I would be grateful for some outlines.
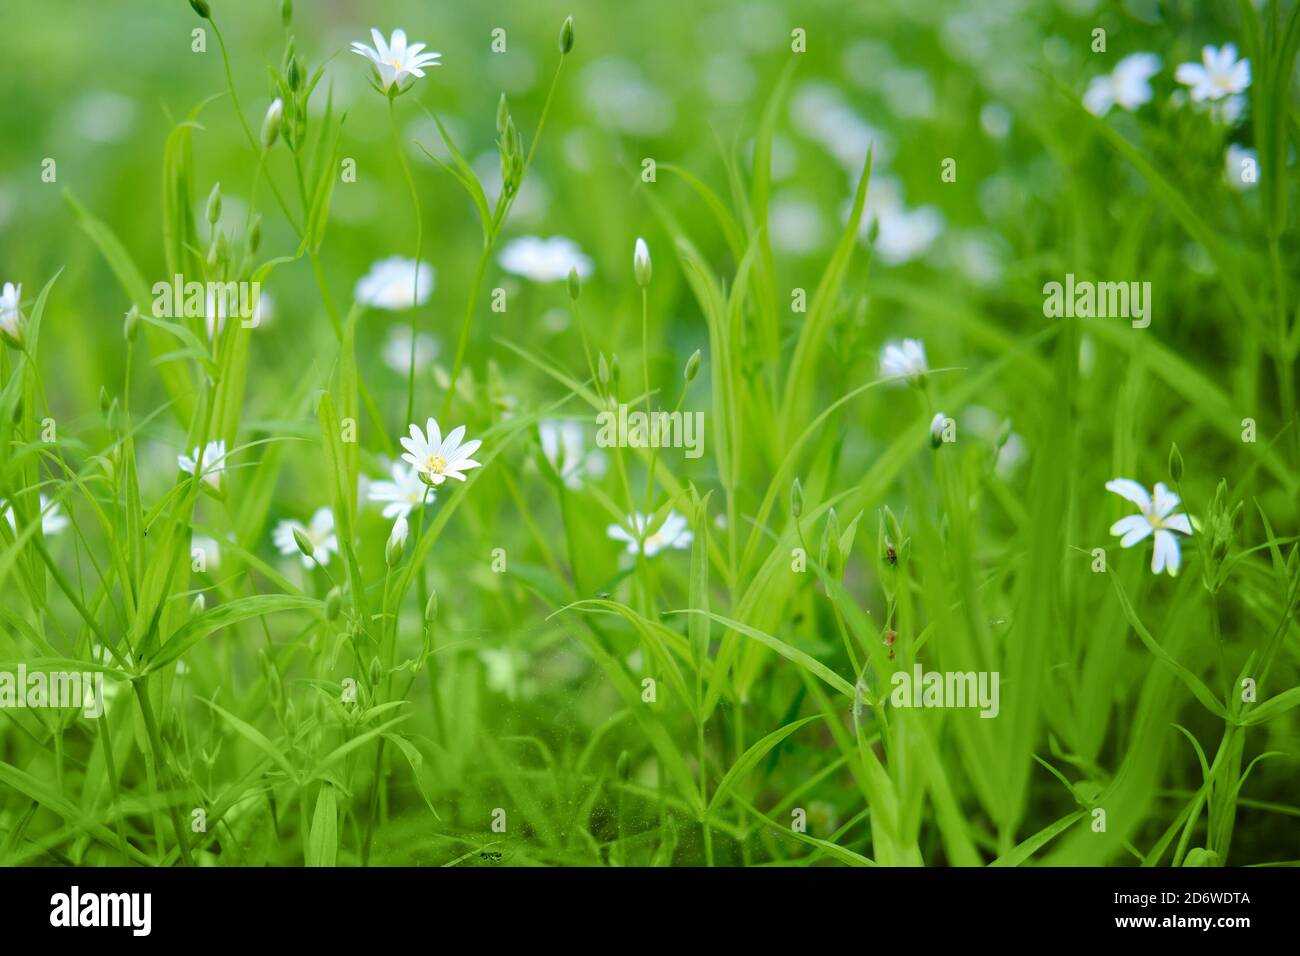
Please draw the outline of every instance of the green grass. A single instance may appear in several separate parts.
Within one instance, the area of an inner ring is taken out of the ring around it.
[[[479,4],[463,12],[387,0],[363,22],[298,6],[294,21],[216,0],[208,22],[184,5],[77,3],[76,72],[42,72],[64,13],[24,5],[0,39],[14,93],[0,107],[9,136],[0,149],[0,281],[22,283],[23,345],[0,351],[0,492],[15,520],[0,523],[0,671],[102,671],[111,689],[105,713],[0,706],[0,865],[1256,865],[1300,862],[1294,788],[1300,697],[1300,438],[1294,370],[1300,344],[1293,165],[1300,4],[937,3],[921,17],[905,3],[629,4]],[[411,422],[480,439],[479,468],[434,489],[399,549],[366,486],[385,479]],[[544,450],[551,421],[576,422],[592,452],[600,413],[614,406],[703,413],[704,449],[616,447],[576,477]],[[1116,476],[1171,487],[1193,522],[1177,577],[1151,574],[1152,539],[1122,550],[1108,528],[1135,509],[1104,488]],[[179,274],[195,281],[259,281],[274,298],[274,317],[257,327],[153,314],[153,284]],[[1174,67],[1228,41],[1253,65],[1246,112],[1232,127],[1175,100]],[[1065,277],[1152,283],[1152,321],[1044,318],[1043,284]],[[1000,675],[998,716],[891,704],[891,677],[914,668]],[[444,62],[387,103],[348,46],[375,26],[430,44]],[[1151,103],[1096,118],[1079,101],[1088,81],[1140,49],[1162,57]],[[523,235],[572,237],[592,266],[580,287],[508,274],[501,255]],[[388,256],[414,257],[436,269],[427,303],[389,311],[354,301],[357,279]],[[277,551],[272,530],[329,508],[339,545],[324,563]],[[900,190],[910,211],[932,206],[942,223],[923,254],[897,255],[889,198]],[[912,384],[883,375],[881,350],[903,337],[924,340],[929,372]],[[690,526],[690,543],[630,554],[609,525],[648,537],[673,511]],[[219,493],[176,461],[213,440],[230,454]],[[1241,191],[1223,181],[1228,143],[1257,150],[1260,182]],[[437,337],[433,361],[386,355],[395,329]],[[290,119],[265,150],[261,116],[278,94]],[[206,204],[219,181],[226,252],[215,254]],[[956,420],[956,443],[930,444],[937,412]],[[221,559],[195,564],[194,536],[216,539]],[[641,235],[654,263],[647,283],[632,266]],[[55,505],[68,524],[43,531],[40,510]],[[577,42],[565,55],[556,39],[571,14]],[[1107,29],[1110,53],[1089,49],[1095,26]]]

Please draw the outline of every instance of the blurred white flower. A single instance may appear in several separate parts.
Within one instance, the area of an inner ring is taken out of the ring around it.
[[[873,161],[878,167],[888,162],[894,150],[888,137],[868,123],[850,107],[839,90],[825,83],[812,81],[802,84],[791,98],[789,113],[793,123],[804,135],[820,144],[855,178],[861,171],[869,148],[872,149]]]
[[[41,512],[41,525],[42,533],[46,536],[58,534],[68,526],[69,522],[67,518],[61,514],[60,507],[57,503],[51,504],[47,496],[42,492],[39,496],[39,505]],[[5,519],[13,531],[17,532],[16,521],[13,509],[10,503],[0,498],[0,508],[3,512]]]
[[[606,58],[590,63],[582,73],[585,100],[592,114],[601,126],[632,135],[653,136],[663,134],[672,128],[674,117],[673,102],[669,97],[644,80],[637,67],[624,59]]]
[[[1161,59],[1153,53],[1138,52],[1125,57],[1119,61],[1111,72],[1094,78],[1083,96],[1083,104],[1088,111],[1098,116],[1104,116],[1116,105],[1130,112],[1150,101],[1153,95],[1149,80],[1160,70]]]
[[[801,196],[786,192],[773,197],[768,212],[768,230],[774,249],[780,252],[799,255],[814,252],[823,244],[825,229],[822,213],[814,203]]]
[[[117,92],[105,90],[91,90],[82,95],[70,108],[67,115],[68,123],[77,135],[95,143],[110,143],[123,140],[129,133],[134,122],[137,108],[134,100]]]
[[[927,372],[926,356],[923,343],[919,340],[908,338],[901,341],[887,343],[881,353],[880,362],[880,371],[883,378],[905,378],[914,383]]]
[[[566,280],[571,269],[576,269],[580,278],[585,280],[592,273],[592,262],[571,239],[561,236],[554,236],[546,239],[534,236],[525,236],[509,241],[500,254],[500,265],[508,272],[542,283]]]
[[[388,336],[383,351],[383,360],[388,367],[399,374],[404,375],[409,373],[411,354],[411,331],[408,325],[396,324],[389,328]],[[440,350],[440,343],[432,334],[421,332],[415,335],[415,366],[418,373],[428,368],[436,358]]]
[[[273,542],[282,556],[290,556],[299,553],[304,567],[311,569],[313,561],[323,566],[328,565],[330,552],[338,552],[338,541],[335,533],[333,512],[328,506],[317,509],[307,526],[294,519],[281,520],[273,531]],[[302,554],[294,535],[295,530],[304,536],[312,549],[311,555]]]
[[[669,511],[659,528],[646,536],[644,543],[644,555],[650,558],[665,548],[685,549],[690,547],[693,537],[686,518],[674,511]],[[607,528],[607,536],[611,539],[627,543],[626,553],[636,555],[640,548],[638,538],[648,527],[654,516],[641,513],[627,515],[626,525],[610,524]]]
[[[404,437],[399,441],[406,451],[401,457],[414,466],[425,482],[434,486],[441,485],[448,478],[467,481],[463,472],[482,465],[471,457],[483,443],[477,439],[461,444],[466,430],[464,426],[456,427],[443,439],[437,421],[430,416],[423,433],[418,425],[410,424],[410,437]]]
[[[21,345],[23,340],[22,319],[20,310],[21,290],[21,283],[16,284],[5,282],[0,293],[0,331],[6,339],[17,345]]]
[[[1180,563],[1180,547],[1174,531],[1187,535],[1193,534],[1187,514],[1171,514],[1180,503],[1179,496],[1169,491],[1163,483],[1156,483],[1153,498],[1141,484],[1130,479],[1116,478],[1106,483],[1106,489],[1137,505],[1141,514],[1124,517],[1111,526],[1110,534],[1121,537],[1120,546],[1129,549],[1154,533],[1152,572],[1158,574],[1165,570],[1171,577],[1177,574]]]
[[[438,52],[423,52],[427,44],[417,43],[408,46],[405,31],[401,29],[394,30],[390,41],[386,43],[381,32],[372,28],[373,48],[359,41],[353,41],[352,51],[369,59],[375,68],[378,81],[384,93],[388,94],[395,85],[399,93],[408,88],[416,77],[424,78],[423,68],[431,66],[440,66]]]
[[[369,484],[368,497],[371,502],[385,503],[382,513],[384,518],[405,517],[425,502],[427,493],[429,503],[433,501],[434,494],[421,479],[418,470],[399,461],[392,464],[391,471],[392,480],[376,481]]]
[[[195,474],[197,469],[202,479],[215,490],[220,491],[226,466],[226,446],[224,440],[208,441],[202,451],[196,446],[189,455],[179,455],[177,459],[180,469],[189,474]]]
[[[1004,139],[1009,135],[1012,125],[1012,115],[1010,111],[1005,105],[995,102],[987,102],[980,109],[980,124],[985,133],[995,139]]]
[[[399,256],[394,256],[374,263],[367,274],[357,282],[354,292],[356,301],[373,308],[399,311],[423,304],[428,300],[434,285],[434,270],[430,264],[421,261],[417,271],[415,261]],[[416,291],[418,281],[418,297]]]
[[[1202,50],[1202,63],[1183,63],[1176,68],[1175,77],[1179,83],[1188,86],[1191,100],[1195,103],[1211,100],[1217,100],[1243,93],[1251,84],[1251,67],[1248,59],[1237,60],[1237,50],[1234,44],[1228,43],[1218,48],[1211,45],[1204,46]]]
[[[538,425],[540,444],[545,457],[557,471],[566,485],[574,490],[580,488],[584,479],[588,477],[599,478],[604,474],[606,463],[605,455],[597,449],[586,453],[583,428],[578,422],[563,420],[543,420]]]
[[[1258,158],[1255,150],[1233,143],[1229,145],[1225,153],[1225,180],[1230,187],[1237,190],[1246,190],[1256,187],[1258,179]]]
[[[859,232],[864,238],[870,235],[873,223],[878,227],[874,248],[877,256],[887,265],[899,265],[925,255],[945,229],[945,219],[937,208],[929,205],[909,209],[903,201],[901,187],[897,180],[887,176],[879,176],[871,180]],[[847,220],[850,204],[846,202],[843,216]]]

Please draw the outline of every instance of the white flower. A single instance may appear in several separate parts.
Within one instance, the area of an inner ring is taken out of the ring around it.
[[[394,30],[387,44],[378,29],[372,29],[373,48],[359,41],[354,41],[352,45],[353,52],[364,56],[372,62],[384,93],[388,94],[395,85],[399,93],[409,88],[415,77],[424,77],[423,67],[440,66],[438,52],[424,52],[426,44],[418,43],[408,46],[405,31],[400,29]]]
[[[634,249],[634,276],[639,286],[644,287],[648,286],[652,276],[652,265],[648,247],[643,238],[637,237]]]
[[[312,568],[313,560],[323,566],[328,564],[330,551],[338,552],[338,543],[334,528],[334,518],[332,510],[326,506],[317,510],[308,525],[304,526],[301,522],[291,519],[280,521],[273,532],[273,542],[283,556],[299,554],[305,568]],[[294,537],[295,529],[304,536],[313,549],[310,557],[302,553]]]
[[[377,481],[370,484],[368,491],[369,501],[386,503],[382,513],[384,518],[405,517],[425,502],[427,492],[429,502],[433,501],[433,494],[422,480],[416,468],[404,466],[400,461],[393,464],[391,469],[392,481]]]
[[[1242,147],[1234,143],[1229,145],[1225,154],[1225,180],[1230,187],[1236,190],[1246,190],[1256,187],[1258,179],[1258,158],[1255,150]]]
[[[540,442],[543,454],[560,475],[565,484],[572,489],[579,489],[585,476],[597,478],[604,474],[606,463],[604,455],[596,449],[586,454],[584,447],[584,434],[582,426],[577,422],[561,420],[542,420],[538,426]]]
[[[1193,533],[1187,514],[1171,514],[1180,503],[1180,498],[1168,490],[1163,483],[1156,483],[1154,490],[1154,500],[1142,485],[1130,479],[1116,478],[1106,483],[1106,489],[1137,505],[1141,514],[1124,517],[1111,526],[1110,533],[1121,537],[1121,548],[1130,548],[1154,533],[1153,574],[1165,571],[1172,576],[1177,574],[1180,562],[1180,547],[1173,531],[1188,535]]]
[[[1178,82],[1188,86],[1191,100],[1195,103],[1211,100],[1217,100],[1243,93],[1251,84],[1251,68],[1249,59],[1238,60],[1236,46],[1230,42],[1219,48],[1209,45],[1202,48],[1202,63],[1183,63],[1176,68],[1175,77]]]
[[[943,435],[947,420],[946,415],[942,412],[938,412],[932,419],[929,430],[931,443],[934,448],[938,448],[942,444],[944,439]]]
[[[21,283],[17,284],[6,282],[0,292],[0,331],[6,339],[21,344],[22,340],[22,321],[19,307],[21,296]]]
[[[179,455],[177,459],[180,469],[189,474],[195,474],[197,468],[203,480],[215,490],[220,491],[226,465],[226,448],[224,440],[209,441],[200,454],[199,448],[195,447],[190,455]]]
[[[56,503],[51,505],[47,496],[42,492],[39,496],[39,503],[41,514],[42,535],[49,536],[59,533],[69,525],[69,520],[60,513],[60,506]],[[13,531],[17,532],[16,521],[12,506],[6,501],[0,498],[0,507],[3,511],[5,518]]]
[[[881,376],[887,378],[905,378],[914,383],[927,371],[926,357],[923,342],[911,338],[900,341],[887,343],[881,353],[880,364]]]
[[[580,279],[584,280],[592,273],[592,262],[574,242],[562,236],[556,236],[545,239],[534,236],[525,236],[513,240],[504,247],[500,256],[501,266],[508,272],[542,283],[566,280],[571,269],[576,269]]]
[[[386,365],[394,371],[402,375],[408,375],[411,358],[411,331],[408,325],[396,324],[390,328],[383,352],[383,359]],[[432,363],[440,351],[440,343],[432,334],[422,332],[415,335],[415,365],[417,373],[427,369]]]
[[[873,248],[880,260],[889,265],[899,265],[925,255],[944,231],[946,223],[943,214],[935,207],[930,205],[910,208],[905,204],[900,183],[889,176],[879,176],[872,179],[859,229],[860,237],[869,238],[874,223],[877,232]],[[852,202],[846,201],[842,211],[842,219],[847,223]]]
[[[404,515],[399,515],[393,525],[385,550],[385,559],[389,568],[395,567],[400,562],[408,538],[409,530],[408,521]]]
[[[424,433],[416,424],[410,424],[410,437],[401,438],[401,445],[407,450],[401,457],[412,464],[427,483],[434,486],[441,485],[448,477],[463,481],[467,479],[463,472],[482,465],[470,457],[482,445],[479,439],[461,444],[465,433],[465,426],[458,426],[443,439],[437,422],[431,417],[427,421]]]
[[[644,538],[644,555],[651,558],[666,547],[681,549],[689,548],[694,539],[686,518],[674,511],[670,511],[659,528]],[[617,524],[609,524],[606,535],[613,540],[627,542],[626,553],[636,555],[639,550],[638,538],[646,529],[654,516],[638,513],[627,516],[627,527]]]
[[[356,301],[373,308],[400,311],[424,304],[428,299],[434,285],[434,269],[427,263],[420,262],[417,275],[416,262],[399,256],[394,256],[374,263],[367,275],[357,282],[354,292]],[[418,281],[418,297],[415,291]]]
[[[1130,112],[1151,101],[1153,95],[1149,80],[1160,70],[1161,64],[1159,57],[1152,53],[1134,53],[1120,60],[1110,73],[1093,78],[1083,97],[1083,104],[1088,111],[1098,116],[1104,116],[1116,105]]]

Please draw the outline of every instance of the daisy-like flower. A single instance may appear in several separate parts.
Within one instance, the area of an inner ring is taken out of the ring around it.
[[[1083,97],[1083,106],[1096,116],[1105,116],[1115,105],[1130,112],[1151,101],[1153,95],[1149,80],[1160,70],[1161,64],[1160,58],[1152,53],[1141,52],[1132,54],[1120,60],[1110,73],[1093,78]]]
[[[508,272],[542,283],[553,282],[567,279],[571,270],[576,270],[580,279],[584,280],[592,273],[592,262],[571,239],[561,236],[545,238],[525,236],[513,240],[504,247],[500,256],[500,265]]]
[[[659,528],[646,536],[644,543],[644,553],[646,557],[652,557],[665,548],[687,549],[692,545],[693,537],[686,518],[674,511],[669,511]],[[613,540],[627,542],[626,553],[636,555],[640,549],[639,539],[655,516],[641,513],[627,515],[627,525],[609,524],[606,535]]]
[[[439,66],[440,52],[423,52],[427,44],[419,43],[408,45],[405,30],[395,28],[387,44],[379,31],[372,28],[373,48],[359,41],[353,41],[352,51],[369,59],[374,67],[379,86],[385,95],[397,95],[407,90],[417,77],[424,78],[424,67]]]
[[[1176,68],[1175,77],[1178,82],[1189,87],[1189,94],[1193,103],[1222,99],[1244,93],[1251,83],[1251,68],[1249,59],[1237,60],[1237,50],[1234,44],[1228,43],[1219,48],[1209,45],[1202,48],[1202,63],[1183,63]]]
[[[226,464],[226,446],[224,440],[209,441],[201,453],[197,445],[192,451],[191,455],[179,455],[177,459],[180,469],[189,474],[196,474],[196,469],[203,479],[214,491],[221,492]]]
[[[410,425],[410,436],[401,438],[401,445],[407,450],[401,457],[411,464],[423,481],[432,486],[439,486],[448,478],[454,478],[463,482],[467,479],[463,473],[482,464],[470,458],[482,444],[478,439],[462,443],[466,431],[464,426],[458,426],[443,438],[436,420],[430,417],[423,432],[416,424]]]
[[[881,375],[886,378],[905,378],[914,384],[927,372],[927,365],[923,342],[911,338],[900,341],[886,343],[880,358],[880,367]]]
[[[39,499],[42,533],[46,536],[57,534],[66,528],[69,523],[68,519],[60,513],[60,506],[56,503],[51,506],[48,497],[42,492]],[[0,507],[3,511],[5,519],[16,534],[17,530],[15,515],[11,504],[0,498]]]
[[[401,375],[408,375],[411,357],[411,330],[407,324],[394,324],[389,331],[383,352],[383,360],[389,368]],[[430,333],[420,332],[415,335],[415,364],[417,373],[424,371],[433,363],[440,350],[440,342]]]
[[[301,558],[304,567],[310,569],[314,562],[323,566],[328,564],[330,552],[338,552],[338,542],[335,532],[333,511],[327,507],[322,507],[315,512],[307,526],[293,519],[279,521],[273,532],[273,542],[282,556],[298,554]],[[312,547],[311,556],[303,554],[295,538],[295,530],[301,534]]]
[[[415,467],[409,467],[398,461],[393,464],[391,470],[392,480],[371,482],[368,491],[369,501],[385,503],[382,514],[387,519],[405,517],[425,502],[426,498],[431,502],[433,495]]]
[[[21,283],[17,284],[6,282],[0,292],[0,333],[7,342],[17,348],[22,348],[23,338],[22,319],[19,307],[21,296]]]
[[[427,263],[420,263],[417,271],[415,261],[397,255],[389,258],[375,262],[367,274],[357,282],[354,292],[355,300],[369,307],[394,311],[401,311],[426,302],[434,286],[434,269]],[[418,280],[418,298],[415,292]]]
[[[1120,544],[1122,548],[1130,548],[1154,533],[1153,574],[1165,571],[1172,576],[1177,574],[1180,563],[1180,547],[1174,531],[1191,536],[1192,529],[1188,515],[1172,513],[1180,503],[1180,498],[1166,488],[1162,482],[1154,486],[1154,497],[1139,483],[1131,479],[1117,478],[1106,483],[1106,489],[1137,505],[1141,513],[1123,518],[1111,525],[1110,533],[1121,537]]]

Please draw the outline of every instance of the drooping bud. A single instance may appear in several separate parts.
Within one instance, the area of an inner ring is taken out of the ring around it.
[[[210,19],[210,7],[207,0],[189,0],[191,6],[200,17],[206,19]]]
[[[563,22],[559,38],[559,48],[562,55],[566,55],[572,50],[574,43],[574,31],[573,18],[570,14]]]
[[[930,441],[932,448],[938,449],[943,442],[943,434],[946,422],[946,417],[942,412],[938,412],[931,421],[930,430]]]
[[[648,248],[643,238],[638,237],[635,244],[634,257],[634,273],[637,284],[643,288],[647,287],[651,281],[652,271],[651,259]]]
[[[702,352],[698,348],[690,357],[685,367],[684,376],[686,382],[690,383],[697,377],[702,361]]]
[[[261,145],[264,150],[270,149],[278,139],[283,113],[283,100],[278,97],[272,101],[265,114],[261,130]]]
[[[222,195],[220,182],[219,181],[214,184],[207,201],[206,210],[206,219],[209,224],[214,225],[219,221],[222,209]]]

